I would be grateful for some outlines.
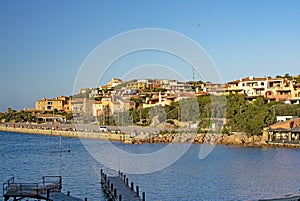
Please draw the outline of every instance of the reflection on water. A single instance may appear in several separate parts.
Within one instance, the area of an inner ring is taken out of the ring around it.
[[[201,145],[192,145],[185,155],[169,167],[158,172],[141,175],[129,175],[128,178],[140,186],[140,191],[146,191],[146,200],[166,200],[170,201],[181,200],[250,200],[298,191],[300,187],[300,149],[274,148],[252,148],[221,146],[216,146],[209,156],[202,160],[198,158]],[[1,158],[0,169],[0,183],[13,176],[19,181],[26,182],[39,181],[42,175],[57,175],[62,171],[63,181],[63,191],[71,191],[72,195],[90,200],[105,200],[100,184],[99,168],[104,168],[107,173],[115,175],[115,172],[104,167],[89,155],[79,139],[63,138],[63,147],[72,151],[64,152],[59,158],[59,138],[43,136],[0,132],[0,154]],[[128,145],[115,143],[119,148],[132,153],[149,153],[157,151],[166,146],[162,144]],[[117,158],[111,161],[116,162]],[[154,164],[160,161],[153,161]]]

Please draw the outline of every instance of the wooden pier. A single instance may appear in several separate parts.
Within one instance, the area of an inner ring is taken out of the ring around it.
[[[44,176],[41,183],[17,183],[14,181],[14,177],[13,177],[6,181],[3,185],[3,193],[4,201],[8,201],[12,198],[14,201],[19,200],[26,198],[32,198],[41,200],[52,201],[81,201],[83,200],[70,196],[69,191],[67,195],[61,192],[62,186],[62,180],[61,176]]]
[[[101,169],[101,183],[105,193],[106,194],[109,201],[145,201],[145,194],[146,193],[142,192],[142,197],[140,197],[139,186],[134,187],[134,183],[132,181],[129,186],[129,181],[127,177],[121,172],[120,171],[118,176],[107,176],[103,171],[103,169]]]

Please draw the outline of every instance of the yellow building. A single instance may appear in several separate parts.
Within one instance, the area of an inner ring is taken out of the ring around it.
[[[146,88],[146,82],[136,81],[138,82],[130,82],[126,83],[126,89],[129,90],[145,90]]]
[[[41,99],[43,100],[38,100],[37,99],[35,108],[36,110],[47,111],[52,111],[55,109],[60,110],[58,111],[63,110],[67,112],[70,112],[71,110],[71,106],[70,108],[71,102],[69,97],[62,96],[51,99],[45,98]]]
[[[112,98],[110,97],[103,97],[101,100],[101,104],[106,107],[110,107],[112,103]]]
[[[107,84],[107,88],[111,89],[112,88],[120,84],[122,84],[122,80],[117,78],[112,78]]]

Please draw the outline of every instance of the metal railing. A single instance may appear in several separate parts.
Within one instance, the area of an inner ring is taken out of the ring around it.
[[[42,177],[42,183],[15,183],[14,178],[14,177],[11,178],[4,183],[3,184],[3,197],[39,197],[43,194],[46,194],[48,199],[48,197],[50,192],[61,192],[62,186],[62,180],[61,176],[46,176]]]

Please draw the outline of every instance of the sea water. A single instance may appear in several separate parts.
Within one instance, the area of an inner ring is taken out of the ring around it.
[[[164,200],[168,201],[187,200],[252,200],[286,194],[299,191],[300,185],[300,149],[269,147],[271,148],[228,146],[217,146],[203,159],[199,159],[199,152],[201,145],[192,144],[184,155],[168,167],[156,172],[145,174],[133,174],[127,175],[130,181],[134,181],[140,187],[140,191],[146,192],[146,200]],[[91,156],[80,139],[70,138],[62,138],[51,136],[33,135],[16,133],[0,132],[0,182],[4,182],[11,177],[15,177],[16,182],[40,182],[42,176],[55,175],[63,175],[63,192],[70,191],[72,195],[82,199],[86,198],[91,201],[106,200],[100,184],[100,168],[111,175],[115,172],[106,167]],[[142,154],[153,152],[163,149],[167,145],[161,144],[125,145],[121,143],[113,143],[113,145],[127,152]],[[90,142],[98,144],[94,139]],[[160,161],[153,161],[154,164]],[[1,195],[3,190],[0,188]],[[133,163],[132,168],[135,168]]]

